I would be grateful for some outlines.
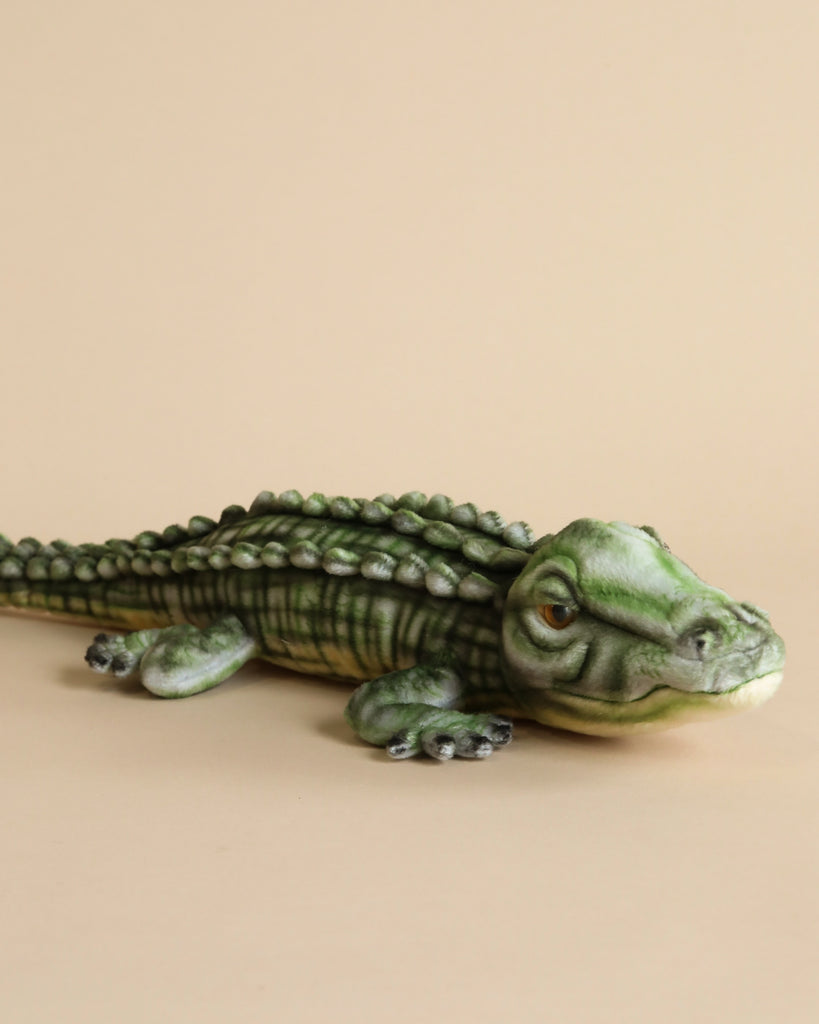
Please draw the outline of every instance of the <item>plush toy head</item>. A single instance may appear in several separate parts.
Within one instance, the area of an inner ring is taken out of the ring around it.
[[[707,585],[671,553],[651,528],[581,519],[541,543],[508,592],[504,610],[503,641],[507,681],[521,705],[538,721],[580,732],[604,735],[670,727],[680,722],[757,705],[771,696],[781,681],[784,667],[784,644],[770,626],[767,614],[751,604],[736,602],[722,591]]]

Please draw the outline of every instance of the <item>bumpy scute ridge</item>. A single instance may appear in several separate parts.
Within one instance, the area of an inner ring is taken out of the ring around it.
[[[340,576],[361,575],[368,579],[427,589],[434,596],[478,602],[492,601],[499,585],[480,570],[499,576],[520,571],[537,544],[527,523],[506,521],[495,511],[480,512],[471,502],[457,505],[447,495],[408,491],[397,498],[385,492],[374,499],[331,497],[315,492],[306,497],[294,489],[278,493],[262,490],[248,507],[228,505],[217,520],[196,514],[183,526],[174,522],[161,531],[144,530],[131,540],[113,538],[102,544],[72,545],[58,539],[46,545],[28,536],[15,544],[0,534],[0,580],[109,582],[128,575],[167,577],[179,573],[215,570],[295,567]],[[295,515],[384,528],[404,537],[416,537],[442,554],[428,562],[414,552],[398,558],[380,550],[362,554],[335,544],[326,550],[312,540],[270,541],[260,546],[246,540],[212,544],[202,543],[216,530],[248,519],[278,515]]]

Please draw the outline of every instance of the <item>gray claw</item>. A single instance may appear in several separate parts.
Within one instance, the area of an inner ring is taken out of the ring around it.
[[[438,760],[449,760],[455,755],[456,749],[456,743],[455,739],[452,735],[444,733],[439,733],[424,740],[424,749],[430,756]]]
[[[123,653],[116,656],[110,661],[110,670],[115,677],[123,677],[128,675],[132,671],[134,659]]]
[[[503,719],[499,719],[495,722],[493,722],[488,731],[489,738],[495,748],[501,747],[510,743],[512,739],[513,729],[513,722]]]
[[[97,641],[88,647],[85,656],[85,660],[91,668],[97,671],[105,671],[108,667],[112,660],[112,655],[103,647],[99,637],[97,637]]]
[[[462,757],[480,759],[490,756],[494,748],[490,739],[477,733],[470,733],[459,739],[457,746],[457,753]]]
[[[399,732],[391,737],[386,744],[386,751],[389,756],[395,759],[403,759],[411,756],[414,752],[410,743],[406,732]]]

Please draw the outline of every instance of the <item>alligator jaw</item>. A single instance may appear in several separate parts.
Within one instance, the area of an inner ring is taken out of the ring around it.
[[[665,730],[690,721],[696,721],[755,707],[765,702],[775,693],[783,678],[783,669],[778,669],[722,693],[704,692],[683,692],[668,686],[659,686],[642,698],[626,702],[615,702],[551,691],[542,695],[543,703],[534,717],[543,724],[589,735],[614,736]]]

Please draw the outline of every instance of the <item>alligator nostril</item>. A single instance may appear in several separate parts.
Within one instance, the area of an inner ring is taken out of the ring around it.
[[[717,623],[710,621],[706,624],[702,623],[688,632],[681,640],[680,653],[685,657],[701,660],[708,658],[714,654],[719,646],[722,638],[721,630]]]

